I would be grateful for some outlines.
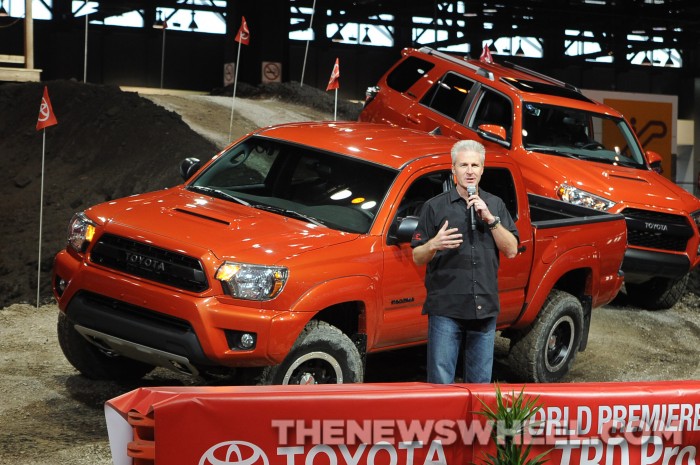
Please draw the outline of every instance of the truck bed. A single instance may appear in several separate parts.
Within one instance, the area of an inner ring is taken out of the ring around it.
[[[544,229],[565,226],[576,226],[576,225],[620,220],[625,218],[620,214],[614,214],[585,207],[530,193],[529,192],[528,197],[530,205],[531,222],[533,227],[540,229]]]

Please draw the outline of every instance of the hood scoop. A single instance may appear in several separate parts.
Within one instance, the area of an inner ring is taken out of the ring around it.
[[[230,222],[222,219],[206,215],[198,213],[180,208],[175,208],[174,211],[202,219],[220,224],[227,225],[225,226],[230,226]]]
[[[609,172],[608,177],[613,178],[625,179],[627,180],[634,181],[642,183],[649,184],[649,183],[646,179],[634,176],[628,176],[614,173],[610,173]]]

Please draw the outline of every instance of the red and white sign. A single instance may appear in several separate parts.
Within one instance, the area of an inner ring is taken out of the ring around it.
[[[36,129],[38,131],[57,124],[57,120],[52,108],[52,106],[49,98],[48,89],[45,85],[40,107]]]
[[[243,15],[241,25],[235,37],[235,41],[240,43],[244,45],[249,45],[250,34],[246,20]]]
[[[339,79],[340,75],[339,68],[339,60],[340,59],[336,58],[335,64],[334,64],[326,90],[326,91],[330,90],[339,89]]]
[[[483,49],[480,57],[480,61],[487,63],[493,63],[493,59],[489,48],[486,44],[483,47]]]
[[[483,407],[479,399],[494,408],[496,400],[494,385],[434,385],[421,383],[371,384],[301,386],[195,387],[142,388],[108,401],[105,408],[114,465],[128,464],[134,458],[153,457],[156,464],[241,465],[302,464],[408,465],[482,463],[484,455],[496,451],[485,416],[477,414]],[[550,450],[546,458],[553,464],[617,465],[622,464],[655,465],[696,465],[700,435],[700,381],[676,381],[672,382],[625,383],[538,384],[525,386],[525,397],[537,398],[542,408],[527,426],[524,441],[532,447],[532,456]],[[505,385],[500,388],[506,396],[519,393],[523,386]]]

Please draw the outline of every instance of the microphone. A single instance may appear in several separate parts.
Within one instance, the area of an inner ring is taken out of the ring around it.
[[[473,232],[476,228],[476,219],[475,214],[474,207],[472,204],[469,208],[470,214],[470,221],[471,229]],[[476,186],[472,185],[468,185],[467,188],[467,192],[469,196],[475,195],[476,193]]]

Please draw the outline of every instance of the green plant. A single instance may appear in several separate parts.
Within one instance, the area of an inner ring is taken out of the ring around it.
[[[541,465],[548,461],[545,456],[552,450],[547,450],[534,457],[529,458],[532,448],[531,444],[524,444],[526,438],[524,431],[528,424],[543,405],[538,404],[539,396],[533,398],[525,396],[524,386],[517,396],[514,391],[508,396],[504,396],[498,384],[496,384],[496,406],[495,411],[481,399],[477,397],[482,406],[482,410],[476,413],[485,416],[492,425],[491,436],[496,446],[496,455],[484,452],[484,462],[488,465]]]

